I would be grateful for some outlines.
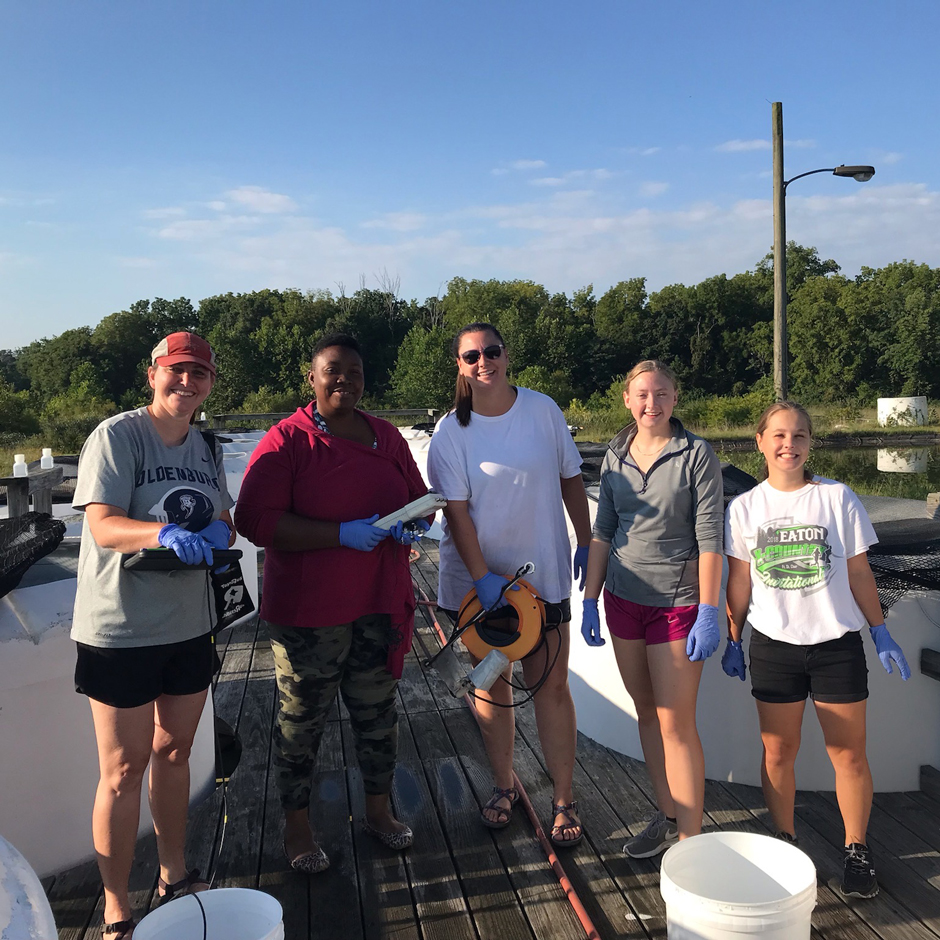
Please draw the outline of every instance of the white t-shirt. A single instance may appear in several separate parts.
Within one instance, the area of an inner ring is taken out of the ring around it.
[[[844,484],[817,476],[814,481],[791,493],[775,489],[766,481],[734,499],[727,509],[725,525],[725,553],[750,564],[751,596],[747,619],[751,626],[770,638],[797,645],[809,645],[836,639],[850,631],[857,631],[868,624],[849,588],[847,560],[868,550],[878,539],[860,499]]]
[[[433,488],[448,499],[466,500],[488,568],[495,573],[511,577],[525,562],[535,562],[535,572],[527,579],[543,599],[555,604],[571,596],[571,552],[559,479],[578,476],[582,460],[561,412],[551,397],[520,387],[515,403],[505,414],[493,417],[472,414],[468,427],[460,427],[454,413],[447,414],[438,424],[431,441],[428,458],[428,475]],[[459,555],[445,520],[440,552],[439,604],[447,609],[457,609],[474,584]]]

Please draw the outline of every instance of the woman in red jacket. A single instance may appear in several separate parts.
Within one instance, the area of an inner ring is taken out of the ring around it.
[[[311,875],[327,868],[330,860],[315,839],[309,820],[312,771],[327,716],[339,690],[350,714],[366,797],[362,830],[392,848],[402,850],[412,845],[412,830],[392,815],[389,799],[397,752],[396,690],[405,654],[410,649],[415,605],[406,547],[428,526],[422,521],[416,533],[398,523],[388,531],[372,523],[428,491],[403,438],[394,426],[356,409],[364,390],[363,363],[358,342],[346,334],[330,334],[314,347],[309,379],[316,400],[270,429],[254,452],[237,501],[235,527],[251,541],[266,549],[261,615],[269,627],[279,693],[279,708],[274,735],[274,764],[285,817],[284,850],[292,868]]]

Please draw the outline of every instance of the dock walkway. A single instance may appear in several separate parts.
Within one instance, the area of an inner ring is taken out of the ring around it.
[[[222,669],[214,689],[216,712],[238,731],[244,753],[227,789],[227,824],[216,867],[216,886],[260,888],[276,897],[284,908],[285,940],[577,940],[585,935],[520,808],[508,830],[491,831],[478,824],[478,812],[491,787],[482,741],[469,708],[451,697],[432,670],[425,670],[412,651],[400,687],[400,755],[393,796],[398,814],[415,828],[413,850],[400,855],[361,835],[356,824],[364,808],[346,712],[337,705],[324,736],[316,778],[315,826],[333,864],[327,872],[310,878],[289,871],[282,853],[280,812],[270,764],[271,732],[276,702],[271,651],[256,620],[221,638]],[[929,940],[940,937],[940,805],[920,792],[877,795],[869,832],[882,890],[876,900],[845,902],[828,884],[840,874],[842,833],[833,793],[799,792],[797,804],[799,841],[817,865],[820,889],[812,926],[815,940]],[[620,854],[624,839],[640,831],[652,811],[652,794],[643,764],[611,751],[580,735],[574,783],[587,835],[578,848],[559,853],[565,871],[602,938],[665,938],[665,911],[658,887],[658,860],[632,860]],[[59,928],[59,940],[99,940],[102,896],[96,866],[90,862],[44,881]],[[767,833],[770,823],[758,788],[707,782],[705,830],[730,829]],[[551,790],[529,705],[517,712],[516,769],[537,811],[547,819]],[[188,860],[206,871],[217,851],[224,816],[220,789],[192,814]],[[157,870],[152,837],[140,841],[131,880],[132,902],[140,915],[155,901]],[[414,568],[415,580],[431,598],[435,596],[437,544],[428,542]],[[426,609],[419,608],[418,629],[430,649],[437,642]]]

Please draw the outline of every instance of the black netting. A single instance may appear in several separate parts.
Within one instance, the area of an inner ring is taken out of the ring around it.
[[[28,568],[41,558],[55,550],[65,535],[66,527],[63,522],[44,513],[30,512],[12,519],[0,519],[0,598],[16,587]]]
[[[892,520],[876,523],[874,527],[880,542],[869,549],[869,561],[874,574],[882,606],[885,613],[906,594],[914,590],[940,590],[940,523],[927,518]]]

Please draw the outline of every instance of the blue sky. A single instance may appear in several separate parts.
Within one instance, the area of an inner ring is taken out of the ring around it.
[[[750,269],[772,246],[771,101],[783,101],[787,176],[842,163],[872,163],[878,174],[865,185],[823,174],[798,181],[787,191],[788,236],[838,261],[847,275],[906,258],[940,267],[940,198],[936,53],[940,7],[934,0],[895,3],[756,0],[556,2],[295,2],[1,0],[0,13],[0,349],[96,322],[140,298],[202,297],[271,287],[352,291],[396,278],[406,300],[444,292],[449,278],[528,278],[567,294],[591,282],[598,296],[617,280],[644,275],[651,289]]]

